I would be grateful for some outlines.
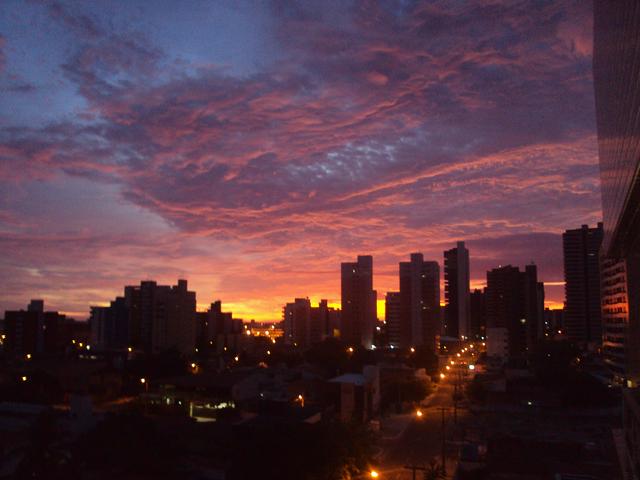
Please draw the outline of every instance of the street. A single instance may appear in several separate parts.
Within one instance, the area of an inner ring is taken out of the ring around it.
[[[458,381],[459,388],[463,388],[462,374],[459,376],[453,372],[459,370],[457,365],[451,369],[440,383],[436,391],[424,401],[420,408],[422,417],[414,413],[409,424],[400,437],[396,439],[384,440],[381,445],[383,452],[381,456],[380,468],[381,478],[395,480],[406,480],[413,479],[413,472],[405,467],[409,466],[428,467],[430,462],[435,461],[441,466],[442,461],[443,445],[442,436],[443,414],[444,408],[444,423],[446,436],[445,449],[447,478],[451,478],[457,462],[458,446],[454,440],[460,441],[463,427],[467,422],[467,411],[458,408],[456,413],[457,421],[454,422],[454,404],[453,400],[454,384]],[[423,470],[417,470],[414,478],[423,479]],[[464,356],[457,360],[466,360]],[[463,365],[460,370],[467,367]]]

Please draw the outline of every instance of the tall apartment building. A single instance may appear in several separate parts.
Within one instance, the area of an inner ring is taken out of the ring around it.
[[[129,320],[130,316],[124,297],[118,297],[107,307],[90,307],[91,344],[101,350],[114,350],[125,349],[130,346]]]
[[[409,262],[400,262],[399,267],[400,299],[400,347],[405,348],[425,345],[437,352],[439,345],[439,336],[441,330],[440,309],[440,283],[439,266],[437,262],[429,261],[425,262],[422,253],[412,253]]]
[[[640,391],[636,388],[640,383],[640,130],[640,97],[637,92],[640,74],[640,3],[636,0],[622,0],[614,2],[603,0],[594,0],[594,33],[593,66],[604,228],[603,255],[613,262],[624,262],[628,311],[625,343],[624,358],[626,385],[631,388],[623,390],[623,418],[624,438],[627,452],[624,470],[629,472],[629,478],[640,478]]]
[[[341,263],[341,339],[346,343],[352,345],[360,344],[366,348],[371,348],[373,344],[373,336],[376,319],[376,293],[373,289],[373,261],[372,256],[358,256],[357,262]]]
[[[466,248],[463,242],[457,242],[457,246],[444,252],[445,307],[445,323],[444,330],[446,335],[450,337],[466,338],[470,336],[470,284],[469,261],[469,252]]]
[[[285,343],[291,345],[296,345],[305,348],[311,345],[311,304],[309,298],[297,298],[292,302],[286,304],[283,309],[283,317],[284,339]]]
[[[499,356],[512,360],[525,359],[541,335],[542,310],[540,306],[544,297],[540,298],[540,285],[537,279],[537,270],[534,264],[525,267],[525,271],[521,272],[518,267],[508,265],[487,271],[486,305],[488,350]]]
[[[121,348],[125,345],[155,353],[170,349],[176,349],[184,354],[191,354],[195,351],[196,333],[196,293],[188,290],[187,280],[179,280],[176,286],[159,285],[154,281],[142,281],[139,286],[125,286],[124,297],[119,297],[108,307],[92,307],[91,312],[92,337],[104,348]]]
[[[589,228],[587,224],[578,229],[567,230],[563,235],[564,273],[565,279],[565,307],[564,312],[565,334],[568,339],[581,345],[593,347],[599,345],[602,340],[600,286],[600,265],[599,254],[603,236],[603,226],[600,222],[596,228]]]
[[[6,337],[4,341],[4,351],[10,355],[19,356],[28,354],[35,355],[41,354],[52,355],[64,353],[66,349],[70,347],[75,327],[75,321],[56,311],[45,311],[43,300],[32,300],[26,310],[10,311],[5,312],[4,328],[3,332]]]
[[[385,299],[385,318],[386,328],[389,344],[394,348],[399,348],[401,345],[401,328],[400,324],[401,312],[400,314],[401,307],[400,292],[387,292]]]
[[[470,332],[469,337],[473,339],[478,339],[485,336],[486,324],[486,298],[485,291],[478,289],[474,289],[470,294]]]
[[[199,312],[196,314],[197,320],[197,343],[198,349],[203,351],[210,350],[220,353],[226,350],[236,351],[241,347],[242,337],[245,333],[241,319],[234,319],[231,312],[222,312],[222,301],[218,300],[210,304],[209,309],[205,312]]]
[[[335,309],[329,308],[327,300],[323,299],[320,301],[317,307],[312,307],[309,298],[297,298],[292,302],[286,304],[283,309],[283,318],[284,340],[286,344],[292,345],[296,345],[302,348],[306,348],[312,345],[319,343],[326,338],[334,336],[335,314]]]

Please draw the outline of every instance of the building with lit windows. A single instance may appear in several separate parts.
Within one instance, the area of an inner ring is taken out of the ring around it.
[[[594,32],[593,69],[596,106],[604,231],[603,254],[606,264],[615,271],[617,265],[624,268],[626,285],[622,285],[622,277],[616,280],[612,288],[624,288],[626,294],[627,312],[624,339],[624,364],[627,387],[637,387],[640,380],[640,98],[638,86],[640,81],[640,3],[635,0],[621,0],[614,2],[606,0],[594,0]],[[628,461],[625,467],[633,478],[640,476],[640,406],[638,389],[624,391],[624,436]],[[609,308],[609,304],[603,304],[603,309]],[[623,319],[612,315],[611,319]]]
[[[626,383],[627,361],[627,351],[628,321],[629,309],[627,291],[626,266],[624,260],[614,260],[603,258],[601,266],[601,290],[602,312],[602,327],[603,331],[602,348],[603,359],[614,375],[614,380],[618,383]]]

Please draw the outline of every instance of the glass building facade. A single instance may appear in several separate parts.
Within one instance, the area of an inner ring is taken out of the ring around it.
[[[628,312],[624,320],[625,339],[624,358],[620,358],[619,365],[624,367],[627,386],[636,386],[640,381],[640,3],[636,0],[594,0],[594,41],[593,66],[597,119],[604,225],[605,232],[602,252],[604,265],[625,265],[625,285],[617,284],[617,288],[624,288]]]
[[[607,0],[596,0],[594,4],[594,47],[593,66],[596,100],[597,120],[604,223],[605,230],[604,247],[607,254],[622,255],[639,248],[640,238],[640,3],[636,0],[621,0],[614,2]]]

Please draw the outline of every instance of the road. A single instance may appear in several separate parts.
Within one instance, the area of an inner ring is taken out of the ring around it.
[[[453,440],[461,438],[461,432],[468,419],[466,410],[457,409],[457,422],[454,422],[454,406],[453,402],[454,382],[452,371],[447,371],[448,375],[440,384],[437,390],[421,407],[422,417],[414,416],[404,432],[398,439],[384,441],[381,445],[383,450],[380,463],[384,468],[380,468],[382,474],[380,478],[395,480],[413,479],[412,472],[403,467],[410,465],[426,466],[433,460],[441,464],[442,452],[442,409],[445,408],[445,424],[446,440],[445,447],[447,474],[450,479],[455,467],[458,447]],[[422,479],[422,472],[418,471],[415,478]]]

